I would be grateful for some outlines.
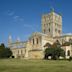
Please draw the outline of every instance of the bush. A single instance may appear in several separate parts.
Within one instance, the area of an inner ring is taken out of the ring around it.
[[[70,62],[72,60],[72,56],[70,56],[69,59]]]

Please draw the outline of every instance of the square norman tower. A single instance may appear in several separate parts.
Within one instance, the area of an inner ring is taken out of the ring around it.
[[[42,33],[46,34],[52,37],[59,36],[63,35],[62,34],[62,16],[54,12],[53,8],[49,14],[46,14],[42,15]]]

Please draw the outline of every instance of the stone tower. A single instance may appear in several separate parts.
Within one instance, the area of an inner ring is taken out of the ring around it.
[[[54,9],[51,9],[50,13],[42,15],[42,33],[46,34],[52,37],[59,36],[61,36],[62,32],[62,16],[61,15],[54,12]]]

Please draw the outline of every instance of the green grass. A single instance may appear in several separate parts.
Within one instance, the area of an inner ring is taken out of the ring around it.
[[[22,60],[18,59],[1,59],[0,62],[0,72],[72,72],[72,62],[70,61],[71,62],[67,61],[62,60],[64,61],[61,60],[61,61],[56,60],[58,61],[54,61],[50,60],[52,61],[44,60],[28,60],[20,59]]]

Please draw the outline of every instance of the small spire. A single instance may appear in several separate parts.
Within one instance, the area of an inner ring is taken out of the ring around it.
[[[8,43],[12,43],[12,39],[11,35],[9,35],[8,42]]]
[[[17,42],[20,42],[20,38],[18,36],[17,38]]]
[[[11,35],[9,35],[9,39],[12,39]]]
[[[54,8],[52,6],[51,8],[51,12],[54,12]]]

